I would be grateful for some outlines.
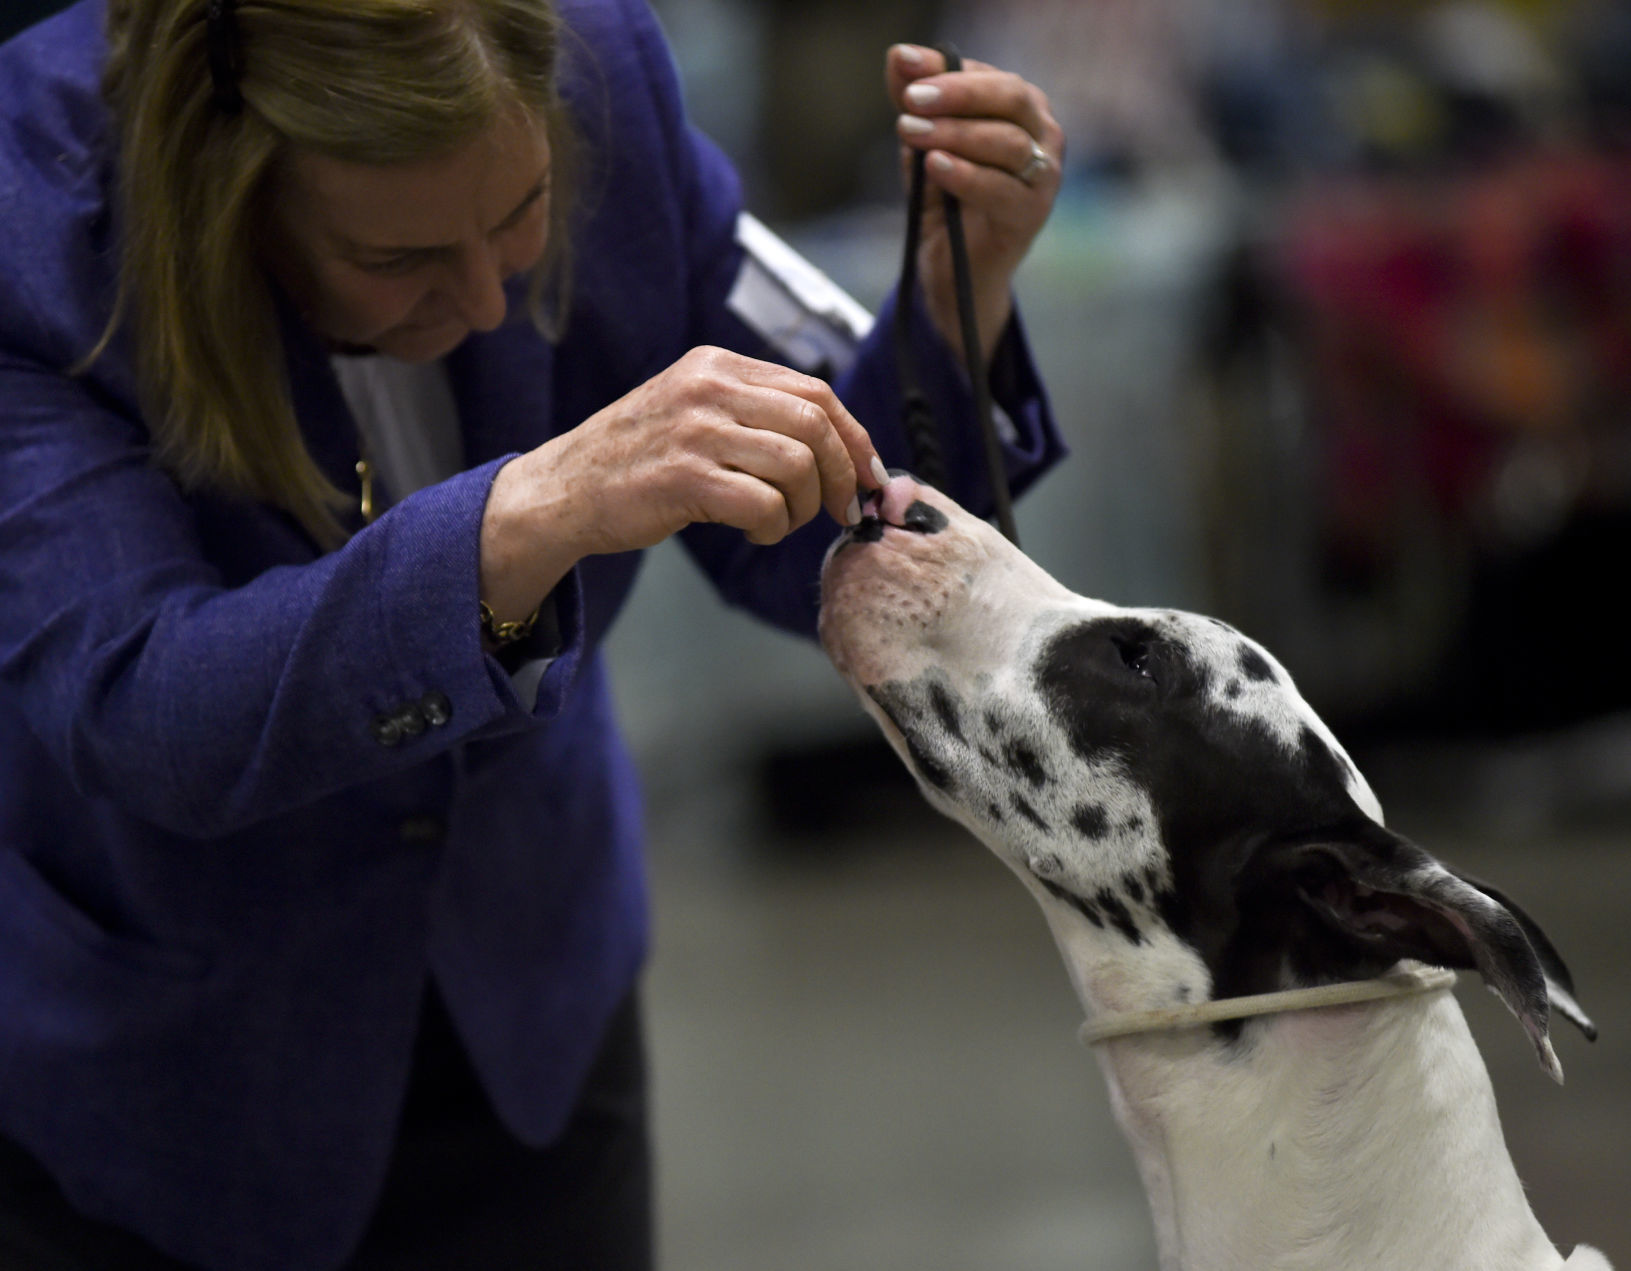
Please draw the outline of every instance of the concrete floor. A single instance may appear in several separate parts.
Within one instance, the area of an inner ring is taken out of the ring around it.
[[[1075,1002],[1041,917],[1013,877],[971,839],[886,782],[870,793],[872,813],[823,836],[773,829],[751,781],[682,793],[659,782],[651,811],[658,939],[647,987],[657,1111],[662,1266],[668,1271],[994,1271],[1150,1271],[1155,1261],[1145,1202],[1095,1065],[1077,1043]],[[1558,1089],[1539,1070],[1521,1030],[1469,976],[1457,990],[1492,1072],[1512,1153],[1543,1224],[1564,1251],[1585,1240],[1631,1268],[1631,1208],[1625,1204],[1631,1145],[1631,809],[1631,759],[1618,768],[1631,728],[1619,726],[1522,747],[1395,748],[1364,763],[1399,829],[1458,866],[1501,886],[1544,924],[1574,969],[1581,1000],[1603,1030],[1595,1047],[1564,1024],[1556,1039],[1569,1084]]]

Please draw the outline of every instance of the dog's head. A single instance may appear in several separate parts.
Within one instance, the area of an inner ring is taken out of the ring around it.
[[[1402,959],[1479,971],[1525,1026],[1548,1072],[1561,1076],[1547,1033],[1552,1006],[1593,1036],[1594,1028],[1574,1002],[1569,973],[1538,925],[1496,890],[1453,871],[1383,825],[1379,803],[1358,770],[1271,654],[1221,621],[1171,610],[1127,609],[1072,594],[985,524],[935,490],[896,476],[830,551],[822,578],[822,644],[936,807],[965,825],[1020,875],[1043,905],[1088,1009],[1144,1009],[1375,976]]]

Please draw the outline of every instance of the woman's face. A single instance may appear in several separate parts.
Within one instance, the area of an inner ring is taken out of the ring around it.
[[[544,124],[518,112],[506,112],[469,142],[440,157],[384,167],[346,162],[295,149],[280,167],[270,184],[268,268],[318,334],[336,345],[366,347],[416,363],[437,359],[457,346],[472,330],[494,330],[505,317],[504,281],[536,264],[544,251],[548,228],[550,150]]]

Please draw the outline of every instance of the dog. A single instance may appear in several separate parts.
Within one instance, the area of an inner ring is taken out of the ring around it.
[[[1608,1271],[1605,1257],[1582,1245],[1565,1261],[1534,1218],[1502,1137],[1488,1074],[1455,998],[1420,977],[1422,967],[1475,969],[1521,1022],[1545,1071],[1562,1080],[1548,1027],[1553,1010],[1595,1038],[1563,962],[1537,924],[1497,889],[1456,872],[1385,826],[1376,795],[1270,653],[1222,621],[1181,611],[1123,608],[1070,592],[991,528],[936,490],[897,474],[829,549],[821,579],[820,642],[934,806],[966,827],[1016,873],[1041,906],[1092,1028],[1147,1013],[1177,1027],[1110,1037],[1094,1047],[1150,1203],[1162,1271]],[[1203,1024],[1185,1014],[1306,986],[1387,984],[1400,975],[1400,996]]]

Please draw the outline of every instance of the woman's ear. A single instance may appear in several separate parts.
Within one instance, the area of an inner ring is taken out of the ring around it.
[[[1264,845],[1241,875],[1242,884],[1259,887],[1273,880],[1277,892],[1294,895],[1325,926],[1365,960],[1387,964],[1405,958],[1456,969],[1476,969],[1523,1025],[1545,1070],[1561,1083],[1562,1072],[1549,1038],[1549,1014],[1552,1005],[1594,1039],[1596,1030],[1574,1000],[1571,977],[1555,949],[1535,922],[1494,889],[1454,873],[1412,842],[1377,826],[1364,825],[1349,834],[1316,836],[1296,842]]]

